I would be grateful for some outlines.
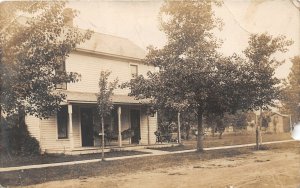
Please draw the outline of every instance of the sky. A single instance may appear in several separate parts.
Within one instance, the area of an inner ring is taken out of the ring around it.
[[[290,70],[291,64],[289,59],[296,55],[299,55],[300,49],[300,0],[224,0],[223,6],[215,9],[216,16],[222,19],[224,23],[223,30],[216,32],[216,36],[223,40],[223,44],[221,50],[225,55],[230,55],[234,53],[240,54],[247,45],[247,40],[250,34],[267,32],[275,36],[284,35],[289,39],[293,39],[294,43],[286,54],[277,54],[278,59],[286,59],[286,63],[277,69],[276,76],[280,78],[286,78]],[[128,38],[139,46],[144,49],[150,45],[161,47],[166,43],[166,38],[163,32],[160,32],[158,14],[163,1],[147,0],[149,1],[123,1],[119,0],[105,1],[94,1],[70,1],[68,6],[80,11],[78,17],[74,20],[74,24],[81,28],[87,29],[91,29],[97,32]]]

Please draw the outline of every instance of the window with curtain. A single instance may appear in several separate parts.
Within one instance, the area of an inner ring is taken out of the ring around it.
[[[62,106],[60,110],[57,111],[57,123],[58,139],[64,139],[68,138],[68,110],[67,106]]]

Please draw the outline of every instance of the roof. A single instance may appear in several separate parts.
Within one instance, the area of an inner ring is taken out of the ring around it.
[[[79,51],[84,51],[94,53],[99,53],[109,55],[122,57],[126,57],[140,59],[144,59],[146,55],[146,51],[129,40],[125,38],[94,32],[89,40],[87,40],[83,43],[79,45],[75,48]]]
[[[97,98],[96,93],[79,92],[71,91],[59,91],[67,95],[66,100],[67,103],[97,103]],[[149,103],[149,100],[135,100],[135,98],[131,96],[125,95],[113,95],[111,99],[114,104],[142,104]]]
[[[288,117],[290,116],[286,114],[282,114],[277,112],[272,112],[271,116],[278,115],[284,117]]]

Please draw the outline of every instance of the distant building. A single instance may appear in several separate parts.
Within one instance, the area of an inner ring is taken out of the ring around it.
[[[270,115],[270,121],[266,130],[268,132],[277,133],[290,132],[290,125],[291,127],[290,120],[290,116],[288,115],[281,114],[276,112],[272,112]]]

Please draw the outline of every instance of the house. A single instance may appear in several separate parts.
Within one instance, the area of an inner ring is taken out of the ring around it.
[[[291,125],[290,120],[291,122],[290,115],[281,114],[277,112],[266,111],[268,112],[263,112],[264,116],[265,116],[267,121],[267,125],[266,127],[262,127],[262,130],[269,133],[283,133],[288,132],[292,129],[290,127]],[[260,123],[260,117],[261,116],[253,114],[255,115],[251,117],[251,122],[249,126],[247,126],[247,131],[255,132],[256,128],[256,122],[259,123]]]
[[[268,132],[279,133],[290,132],[290,125],[291,127],[290,120],[290,116],[288,115],[284,115],[276,112],[272,112],[270,115],[270,121],[266,130]]]
[[[96,94],[99,90],[98,83],[101,70],[108,70],[112,72],[110,76],[111,81],[117,78],[122,83],[130,80],[141,74],[146,76],[147,71],[154,71],[154,66],[143,64],[142,60],[145,56],[145,51],[127,39],[119,37],[97,33],[93,33],[91,39],[80,45],[70,55],[67,59],[63,68],[68,72],[78,72],[81,76],[80,81],[75,83],[63,84],[57,86],[57,90],[66,94],[67,97],[57,114],[47,119],[41,120],[32,116],[27,116],[26,121],[29,132],[39,141],[42,152],[61,152],[81,150],[100,146],[100,139],[99,135],[100,129],[100,122],[96,114]],[[114,105],[114,109],[110,118],[105,119],[105,129],[115,134],[117,138],[111,142],[105,145],[121,147],[125,144],[134,144],[145,145],[154,144],[156,139],[154,133],[157,129],[157,114],[147,115],[147,106],[142,101],[138,101],[127,95],[131,90],[118,88],[114,92],[112,99]],[[130,129],[134,131],[133,136],[122,140],[122,132]]]

